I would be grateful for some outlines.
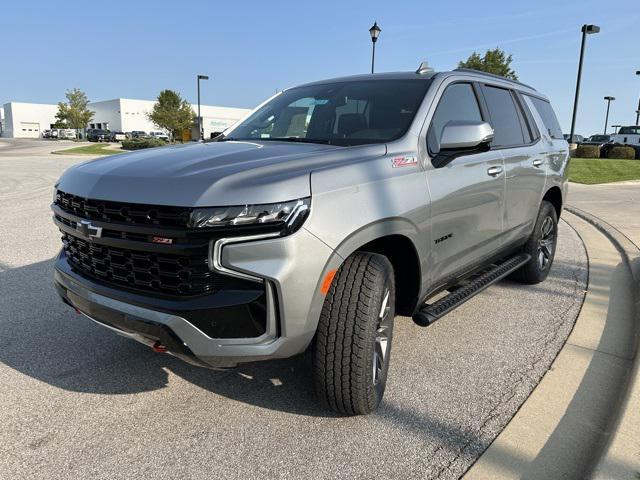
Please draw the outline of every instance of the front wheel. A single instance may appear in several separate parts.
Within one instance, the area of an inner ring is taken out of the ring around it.
[[[351,415],[368,414],[377,408],[383,396],[389,365],[393,329],[395,290],[393,269],[388,259],[381,255],[364,252],[356,252],[346,260],[335,275],[323,306],[313,348],[314,383],[317,396],[322,404],[340,413]]]
[[[523,253],[527,253],[532,257],[529,262],[514,273],[513,278],[518,281],[528,284],[534,284],[539,283],[545,280],[552,266],[555,254],[558,234],[558,219],[556,211],[553,205],[547,201],[543,201],[540,208],[534,229],[529,239],[523,248]]]

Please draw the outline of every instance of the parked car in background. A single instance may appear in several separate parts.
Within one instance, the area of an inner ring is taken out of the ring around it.
[[[589,137],[588,137],[581,142],[582,145],[601,145],[610,141],[611,139],[611,135],[606,134],[596,134]]]
[[[166,134],[160,131],[151,131],[149,134],[150,137],[166,141],[169,141],[169,136]]]
[[[59,129],[58,132],[58,138],[61,139],[76,139],[77,135],[76,130],[72,129]]]
[[[87,141],[99,142],[108,141],[110,133],[108,130],[100,129],[89,129],[87,132]]]
[[[573,139],[573,141],[570,141],[569,136],[570,138],[570,134],[564,134],[563,136],[565,140],[569,143],[581,144],[584,140],[584,137],[581,135],[574,134]]]
[[[125,133],[123,132],[118,131],[116,132],[112,132],[110,133],[108,141],[113,142],[119,142],[126,139],[127,137]]]
[[[143,138],[148,136],[146,132],[144,131],[132,131],[131,134],[131,138]]]
[[[604,147],[609,143],[611,139],[611,135],[605,134],[595,134],[583,140],[580,144],[582,146],[595,146],[599,148],[600,153],[600,157],[606,157]]]
[[[610,148],[617,145],[632,147],[636,151],[635,158],[640,160],[640,126],[623,126],[618,130],[617,134],[611,136],[611,141],[606,148]]]
[[[508,275],[528,285],[545,281],[553,263],[560,217],[567,192],[568,147],[548,98],[531,87],[502,77],[465,69],[436,73],[422,65],[418,72],[371,74],[322,81],[284,90],[212,142],[113,156],[70,167],[55,185],[53,211],[64,242],[55,263],[54,283],[64,302],[109,329],[196,365],[218,368],[297,355],[312,347],[312,378],[320,402],[343,414],[365,414],[377,409],[386,386],[395,315],[412,316],[416,324],[426,327],[483,289]],[[423,361],[428,365],[431,352],[425,351]],[[398,374],[397,383],[408,381]]]
[[[49,129],[42,131],[42,138],[50,138],[51,132],[51,130]]]
[[[58,129],[51,129],[50,133],[48,138],[53,138],[57,139],[59,135],[59,133]]]

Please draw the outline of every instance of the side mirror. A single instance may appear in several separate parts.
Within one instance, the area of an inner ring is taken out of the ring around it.
[[[437,168],[443,167],[457,157],[481,152],[488,151],[493,140],[494,136],[494,131],[489,123],[482,121],[448,121],[444,126],[439,143],[440,151],[432,160],[432,164]]]
[[[493,139],[494,131],[489,123],[481,121],[450,121],[444,126],[440,142],[440,150],[450,150],[473,149],[481,147],[484,144],[488,145]]]

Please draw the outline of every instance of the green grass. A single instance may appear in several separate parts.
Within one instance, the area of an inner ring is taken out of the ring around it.
[[[108,149],[109,145],[108,143],[95,143],[87,145],[51,152],[55,154],[68,155],[75,155],[80,154],[85,155],[109,155],[121,153],[126,153],[121,150]]]
[[[584,184],[597,184],[623,181],[634,180],[640,180],[640,160],[589,159],[577,158],[570,159],[569,174],[569,181]]]

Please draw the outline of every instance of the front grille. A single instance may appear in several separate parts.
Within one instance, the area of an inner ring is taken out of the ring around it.
[[[89,199],[63,192],[58,190],[55,202],[62,210],[82,218],[105,222],[168,227],[187,227],[191,211],[189,207],[160,206]]]
[[[209,270],[205,248],[201,253],[187,256],[161,253],[152,253],[113,247],[90,242],[63,232],[62,238],[64,251],[71,266],[80,273],[107,283],[147,292],[162,293],[181,296],[211,293],[219,289],[224,285],[228,287],[230,279]]]

